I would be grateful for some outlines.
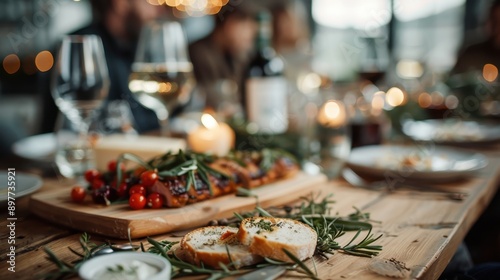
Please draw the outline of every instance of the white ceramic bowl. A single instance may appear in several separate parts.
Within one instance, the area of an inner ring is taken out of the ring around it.
[[[136,260],[157,268],[159,270],[157,274],[147,277],[148,280],[166,280],[171,279],[171,264],[164,258],[155,254],[139,252],[119,252],[95,257],[83,263],[79,270],[79,276],[85,280],[94,280],[98,272],[99,272],[110,267],[114,267],[125,262],[130,262]]]

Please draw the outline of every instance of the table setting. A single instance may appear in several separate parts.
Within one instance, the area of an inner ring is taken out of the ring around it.
[[[281,59],[264,50],[256,57],[272,66],[252,65],[244,90],[245,105],[234,104],[239,85],[235,81],[221,80],[204,89],[196,81],[182,24],[171,21],[152,21],[142,28],[127,85],[135,101],[154,112],[160,129],[143,133],[137,127],[132,108],[126,100],[108,100],[111,69],[106,63],[103,43],[98,35],[69,35],[63,37],[51,76],[51,94],[60,112],[54,132],[30,136],[14,143],[12,151],[19,161],[41,167],[37,175],[22,167],[13,166],[0,174],[0,182],[7,182],[0,190],[0,203],[8,209],[2,213],[2,226],[10,229],[0,248],[7,253],[1,257],[21,278],[40,277],[44,279],[288,279],[436,279],[441,275],[465,236],[496,193],[500,180],[499,126],[493,121],[449,119],[423,119],[402,114],[403,107],[417,105],[421,93],[408,91],[399,83],[379,84],[385,73],[383,69],[363,69],[361,77],[371,77],[347,85],[333,81],[312,71],[307,74],[311,81],[300,84],[304,77],[291,82],[283,77]],[[257,45],[264,48],[270,39],[265,27],[269,14],[263,13],[257,19],[259,26]],[[220,90],[210,101],[217,108],[201,107],[194,95]],[[301,106],[287,106],[292,91],[300,96]],[[55,171],[50,176],[42,169]]]

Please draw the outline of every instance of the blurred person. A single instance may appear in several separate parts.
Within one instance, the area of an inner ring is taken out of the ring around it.
[[[276,51],[285,61],[285,75],[294,85],[300,75],[305,73],[312,72],[311,67],[312,54],[311,50],[309,28],[307,18],[306,10],[302,1],[298,0],[290,1],[277,1],[270,6],[273,20],[273,47]]]
[[[254,38],[256,34],[256,23],[254,17],[256,11],[254,6],[246,2],[242,2],[237,5],[225,5],[217,15],[214,15],[215,26],[213,30],[210,34],[203,38],[190,44],[189,48],[189,52],[197,82],[200,87],[206,94],[206,105],[216,109],[218,101],[217,90],[215,86],[223,80],[229,80],[234,82],[238,87],[237,91],[241,91],[247,66],[252,48],[254,44]]]
[[[491,6],[486,24],[487,39],[482,42],[471,45],[463,49],[459,54],[455,65],[452,71],[454,73],[463,73],[473,71],[481,71],[486,63],[492,64],[500,68],[500,0],[495,0]]]
[[[281,54],[286,54],[289,52],[294,52],[298,51],[307,52],[310,46],[309,27],[308,27],[306,10],[302,1],[293,0],[291,1],[280,1],[270,6],[273,18],[273,46],[276,51]]]
[[[458,95],[460,100],[465,100],[465,98],[470,98],[467,104],[464,102],[456,114],[463,118],[492,118],[497,120],[500,115],[500,88],[498,85],[498,68],[500,68],[500,0],[494,0],[488,12],[485,28],[487,36],[484,41],[465,47],[459,54],[455,65],[452,70],[448,83],[454,92]],[[477,79],[482,76],[484,79]]]
[[[163,17],[166,13],[166,8],[163,6],[157,6],[149,4],[146,0],[90,0],[93,14],[93,20],[90,25],[74,32],[73,34],[78,35],[96,34],[101,37],[104,49],[111,82],[108,97],[108,101],[122,99],[128,101],[134,118],[136,129],[141,132],[159,129],[158,119],[153,111],[144,107],[136,101],[128,87],[128,80],[135,54],[136,47],[142,26],[148,21]],[[46,117],[45,131],[53,129],[56,116],[49,112],[58,112],[49,94],[46,102],[50,103],[45,107]]]

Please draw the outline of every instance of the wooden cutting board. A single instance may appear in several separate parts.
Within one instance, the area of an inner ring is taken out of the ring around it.
[[[149,236],[206,225],[210,220],[233,216],[234,212],[254,210],[257,200],[253,197],[237,197],[233,194],[224,196],[175,209],[153,209],[131,210],[126,203],[107,206],[94,204],[89,196],[81,205],[71,201],[69,188],[55,190],[38,192],[31,197],[30,208],[34,214],[44,219],[82,231],[108,236],[114,238],[127,239],[129,230],[132,238]],[[267,207],[281,205],[294,201],[300,197],[319,190],[327,178],[323,174],[311,175],[300,172],[296,176],[260,187],[251,191],[258,196],[261,207]]]

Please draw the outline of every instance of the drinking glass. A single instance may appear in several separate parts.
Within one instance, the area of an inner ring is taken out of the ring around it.
[[[79,136],[73,141],[67,142],[57,150],[61,153],[55,157],[60,170],[69,170],[62,174],[67,177],[79,177],[92,163],[92,151],[88,136],[89,127],[96,112],[107,96],[109,87],[109,77],[101,39],[95,35],[71,35],[63,38],[59,51],[54,72],[52,76],[51,87],[52,95],[59,109],[69,121],[65,126],[74,128]]]
[[[389,63],[389,53],[386,42],[383,38],[366,37],[362,38],[364,44],[361,48],[359,70],[359,75],[361,79],[370,81],[372,83],[378,85],[384,77]]]
[[[305,109],[305,114],[308,121],[307,129],[303,134],[303,149],[304,158],[303,167],[306,172],[311,173],[323,172],[330,178],[336,178],[339,174],[341,169],[348,158],[351,148],[350,132],[348,124],[348,114],[345,105],[340,99],[330,96],[322,96],[319,104],[309,103]]]
[[[132,66],[132,72],[129,78],[129,88],[141,104],[153,110],[156,114],[161,125],[163,135],[166,135],[168,131],[168,119],[171,112],[176,108],[185,104],[189,101],[195,82],[192,65],[187,52],[187,43],[181,26],[178,22],[162,21],[154,21],[145,25],[141,32],[140,39],[136,53],[135,60]]]

